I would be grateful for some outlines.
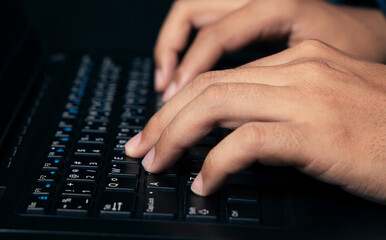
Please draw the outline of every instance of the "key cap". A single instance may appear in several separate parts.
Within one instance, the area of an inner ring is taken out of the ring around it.
[[[55,181],[57,180],[59,176],[57,172],[58,171],[52,170],[42,170],[39,175],[38,180],[38,181],[43,182],[50,182]]]
[[[37,182],[35,186],[33,191],[33,195],[48,195],[52,194],[55,188],[54,184],[49,182]]]
[[[146,106],[147,100],[146,98],[131,97],[127,97],[125,100],[125,105],[123,106],[127,105],[125,106]]]
[[[119,128],[143,128],[146,122],[144,117],[130,117],[128,118],[123,118],[121,119],[121,123],[119,124]]]
[[[153,174],[147,176],[147,186],[146,184],[147,189],[160,190],[166,190],[175,191],[177,187],[177,178],[175,177],[159,175],[153,175]]]
[[[49,154],[48,152],[48,157],[51,158],[63,158],[65,157],[67,153],[67,149],[63,147],[51,147]]]
[[[95,189],[96,187],[94,183],[74,182],[66,182],[63,188],[62,193],[63,196],[79,196],[90,197],[95,194]]]
[[[116,137],[116,139],[123,139],[128,140],[137,134],[141,131],[141,129],[133,128],[121,128]]]
[[[195,220],[214,221],[218,218],[219,204],[219,200],[217,195],[207,196],[209,197],[203,197],[196,195],[189,189],[187,189],[186,194],[186,218],[189,220]]]
[[[141,107],[132,107],[130,108],[126,108],[122,114],[121,117],[122,118],[136,117],[145,116],[145,108]]]
[[[106,183],[106,191],[135,191],[137,187],[138,183],[136,178],[128,177],[108,177]]]
[[[43,164],[43,170],[56,170],[61,169],[63,162],[64,161],[60,158],[48,158]]]
[[[51,144],[51,146],[56,147],[60,147],[65,148],[69,146],[70,144],[70,138],[68,137],[55,137],[55,138]]]
[[[77,156],[86,156],[101,157],[101,155],[103,152],[103,147],[102,145],[92,144],[78,144],[78,145],[75,149],[75,153],[73,153]]]
[[[91,199],[87,198],[71,197],[61,197],[59,201],[59,204],[57,210],[57,214],[64,215],[86,216],[91,206]]]
[[[83,133],[80,137],[78,142],[80,143],[91,144],[104,144],[105,142],[105,140],[106,134],[102,134],[88,133],[87,134]]]
[[[32,196],[27,205],[26,211],[27,213],[36,214],[44,213],[48,207],[50,198],[49,196]]]
[[[145,195],[144,216],[150,218],[174,218],[177,213],[177,194],[173,192],[159,191],[147,191]]]
[[[189,173],[186,177],[186,186],[191,186],[195,178],[196,176],[197,178],[198,173]]]
[[[81,132],[86,133],[99,133],[103,134],[107,133],[108,129],[108,124],[103,122],[96,122],[88,121],[90,122],[86,122],[82,127]]]
[[[74,181],[81,181],[92,182],[97,180],[99,174],[98,170],[92,169],[85,169],[77,168],[73,168],[69,170],[71,171],[66,175],[67,180]]]
[[[102,205],[100,211],[101,216],[106,217],[123,217],[130,216],[133,214],[135,205],[135,197],[134,193],[120,192],[105,192],[102,197]]]
[[[128,157],[125,153],[125,151],[114,151],[114,154],[112,158],[112,162],[115,163],[128,163],[137,164],[141,163],[142,159]]]
[[[110,168],[109,175],[110,176],[137,176],[139,173],[139,165],[135,164],[125,164],[113,163]]]
[[[231,185],[233,186],[228,186],[227,189],[228,201],[233,202],[257,202],[258,200],[258,195],[257,188],[253,186],[243,186]]]
[[[195,146],[190,148],[189,148],[187,152],[188,154],[188,158],[200,158],[204,159],[212,148],[210,145],[210,147],[206,146]]]
[[[71,162],[71,167],[78,168],[98,169],[101,165],[101,157],[83,157],[75,156]]]
[[[229,222],[236,223],[259,223],[260,219],[259,208],[257,203],[229,203],[228,206],[228,216]]]

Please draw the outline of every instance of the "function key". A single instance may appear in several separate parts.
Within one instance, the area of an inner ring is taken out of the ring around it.
[[[103,134],[107,133],[108,129],[108,124],[104,122],[97,122],[87,121],[82,127],[81,131],[84,133],[98,133]]]
[[[40,173],[39,178],[38,176],[38,181],[43,182],[50,182],[55,181],[57,180],[59,176],[57,171],[55,170],[42,170]]]
[[[64,148],[69,146],[70,142],[70,138],[67,136],[63,136],[61,137],[55,137],[51,145],[51,146],[56,147],[62,147]]]
[[[114,154],[112,158],[112,162],[115,163],[125,163],[137,164],[141,163],[142,159],[134,158],[129,157],[126,155],[124,150],[119,150],[121,151],[114,151]]]
[[[54,184],[49,182],[37,182],[34,188],[33,193],[35,195],[48,195],[52,194],[55,188]]]
[[[124,118],[120,119],[122,120],[119,126],[119,128],[143,128],[146,122],[145,123],[145,118],[141,117],[133,117],[131,118]]]
[[[48,158],[43,164],[43,170],[56,170],[61,169],[63,162],[64,161],[60,158]]]
[[[61,158],[65,157],[67,153],[67,149],[64,147],[51,147],[49,154],[48,152],[48,157],[51,158]]]
[[[50,197],[48,196],[33,196],[28,202],[26,210],[27,213],[31,213],[36,214],[44,213],[48,207]]]

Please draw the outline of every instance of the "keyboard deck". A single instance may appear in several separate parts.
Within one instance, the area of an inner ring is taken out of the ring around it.
[[[53,137],[51,147],[47,151],[47,157],[42,161],[41,170],[37,177],[24,209],[24,214],[31,215],[67,216],[74,218],[153,219],[171,221],[185,221],[215,222],[225,224],[241,224],[258,225],[262,223],[260,196],[255,175],[250,171],[244,171],[230,177],[226,185],[215,194],[208,197],[199,197],[191,192],[190,186],[201,168],[204,158],[209,151],[223,136],[223,132],[219,130],[214,131],[195,146],[189,149],[176,166],[164,173],[155,175],[147,173],[140,164],[141,160],[127,157],[124,151],[124,144],[143,128],[149,118],[159,107],[153,92],[153,64],[150,58],[134,58],[128,63],[123,64],[114,62],[109,56],[98,61],[85,54],[81,61],[56,131]]]

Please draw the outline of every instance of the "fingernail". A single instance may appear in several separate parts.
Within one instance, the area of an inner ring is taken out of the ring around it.
[[[177,91],[177,84],[173,81],[168,87],[165,92],[162,99],[164,102],[170,99]]]
[[[156,91],[160,91],[160,89],[162,85],[163,81],[163,78],[162,73],[160,69],[156,69],[155,72],[155,87]]]
[[[201,172],[196,176],[196,177],[194,181],[191,186],[191,190],[196,194],[198,195],[202,195],[203,183]]]
[[[147,154],[142,161],[142,164],[146,171],[149,171],[151,166],[154,159],[155,151],[155,147],[153,147]]]
[[[125,144],[125,148],[126,154],[130,156],[135,150],[139,144],[141,140],[142,134],[142,132],[139,132],[138,134],[133,137]]]

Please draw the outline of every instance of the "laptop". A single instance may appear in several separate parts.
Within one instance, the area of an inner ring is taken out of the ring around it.
[[[195,196],[190,190],[190,185],[199,171],[208,151],[229,132],[224,129],[216,129],[195,146],[189,149],[175,166],[164,173],[155,175],[147,173],[141,166],[140,160],[124,156],[124,143],[144,127],[147,121],[162,104],[153,90],[153,73],[154,69],[150,46],[146,49],[132,47],[122,48],[117,51],[81,49],[44,49],[48,45],[41,40],[25,18],[18,1],[9,0],[0,2],[0,23],[2,35],[0,44],[0,239],[327,239],[386,239],[386,207],[381,205],[353,196],[336,187],[315,180],[290,167],[273,167],[257,165],[230,177],[225,185],[216,193],[208,197]],[[255,52],[240,52],[222,59],[216,68],[220,69],[237,65],[262,55]],[[149,0],[126,3],[133,12],[146,14],[148,7],[162,2]],[[149,20],[136,23],[137,28],[160,25]],[[139,42],[145,36],[135,35]],[[162,1],[167,7],[170,2]]]

